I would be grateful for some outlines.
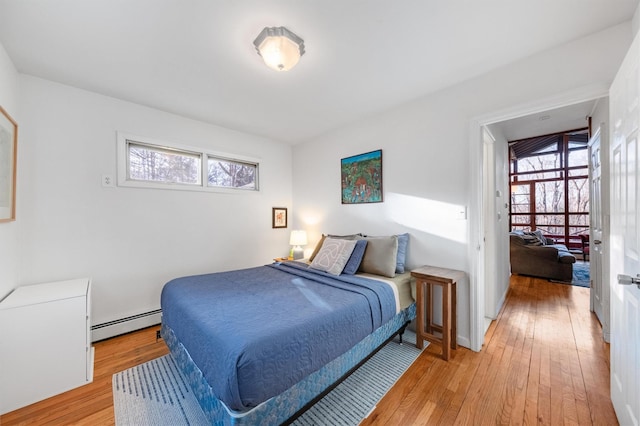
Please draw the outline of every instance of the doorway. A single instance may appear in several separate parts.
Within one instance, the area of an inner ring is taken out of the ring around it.
[[[566,94],[550,100],[539,102],[536,106],[516,107],[477,118],[471,121],[470,147],[472,162],[471,166],[472,194],[470,202],[470,243],[469,247],[470,263],[470,274],[473,278],[471,300],[471,348],[478,351],[482,348],[487,314],[485,303],[488,294],[494,296],[503,283],[504,277],[497,277],[495,281],[488,281],[485,271],[489,268],[495,268],[495,259],[486,252],[486,242],[489,238],[494,247],[508,243],[508,233],[506,229],[498,226],[493,234],[487,234],[487,220],[497,220],[496,205],[504,207],[507,185],[496,181],[496,187],[488,188],[487,181],[489,173],[485,167],[484,149],[486,128],[493,137],[494,151],[498,152],[502,145],[506,153],[507,137],[514,128],[524,132],[536,132],[529,134],[546,134],[584,126],[584,121],[588,116],[601,115],[600,121],[607,121],[608,111],[602,111],[608,102],[599,102],[608,95],[608,87],[595,88],[591,87],[575,93]],[[495,254],[504,262],[509,263],[509,252],[507,248]],[[495,162],[495,170],[506,166],[506,161],[501,164]],[[569,123],[571,116],[573,120],[581,120],[578,125]],[[488,201],[495,194],[497,205]],[[583,115],[584,108],[588,108],[588,112]],[[553,125],[562,127],[553,129]]]

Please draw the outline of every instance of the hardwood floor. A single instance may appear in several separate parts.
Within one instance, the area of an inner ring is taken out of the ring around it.
[[[603,341],[601,327],[594,314],[589,311],[589,289],[520,276],[512,276],[507,300],[497,320],[492,323],[486,335],[483,349],[479,354],[460,347],[449,362],[438,358],[439,350],[434,344],[428,348],[378,405],[376,410],[361,424],[366,425],[430,425],[531,424],[554,425],[567,424],[590,425],[618,425],[609,394],[609,345]]]
[[[441,359],[437,345],[430,345],[362,424],[367,425],[416,425],[543,424],[616,425],[617,421],[609,395],[609,345],[602,341],[600,324],[589,310],[589,290],[527,277],[513,276],[507,300],[497,320],[493,322],[487,333],[483,350],[478,353],[462,348],[455,350],[449,363]],[[0,425],[110,425],[114,423],[111,383],[112,374],[167,353],[165,343],[155,340],[156,326],[148,329],[96,343],[95,374],[93,383],[7,414],[0,417]]]

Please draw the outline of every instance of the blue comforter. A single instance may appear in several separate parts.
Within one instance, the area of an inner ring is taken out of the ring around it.
[[[288,262],[241,270],[179,278],[168,282],[163,289],[161,299],[164,325],[170,327],[189,353],[218,398],[232,410],[241,411],[251,408],[284,391],[308,375],[345,352],[396,314],[396,305],[393,290],[385,283],[354,276],[334,276],[312,269],[301,263]]]

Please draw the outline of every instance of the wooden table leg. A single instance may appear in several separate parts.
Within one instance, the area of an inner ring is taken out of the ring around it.
[[[457,340],[457,302],[456,297],[457,293],[456,286],[455,282],[451,284],[452,291],[451,298],[451,316],[452,320],[451,333],[451,349],[458,349]]]
[[[443,360],[449,360],[451,353],[451,307],[450,286],[447,284],[441,286],[442,288],[442,301],[443,305],[442,320],[442,344]]]
[[[424,302],[423,306],[425,307],[426,311],[425,331],[429,334],[433,334],[433,308],[432,310],[433,302],[433,287],[431,283],[427,281],[422,281],[425,287],[424,292]]]
[[[424,319],[424,313],[425,307],[422,301],[424,300],[423,296],[423,288],[424,282],[420,280],[416,280],[416,298],[417,302],[416,307],[417,307],[416,324],[416,347],[421,350],[423,349]]]

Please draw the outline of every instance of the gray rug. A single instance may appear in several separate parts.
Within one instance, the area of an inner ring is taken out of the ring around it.
[[[170,354],[113,375],[113,391],[116,425],[154,426],[159,425],[204,425],[209,424],[189,386],[177,367]],[[357,425],[374,409],[377,403],[416,359],[420,352],[415,346],[415,334],[408,330],[404,334],[404,344],[400,345],[391,341],[344,381],[314,405],[292,424],[296,425]]]

